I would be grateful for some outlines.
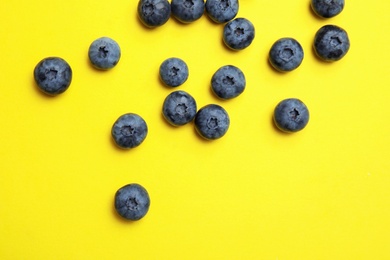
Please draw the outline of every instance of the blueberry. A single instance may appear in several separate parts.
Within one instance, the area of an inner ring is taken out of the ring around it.
[[[191,95],[184,91],[174,91],[168,95],[164,101],[162,111],[165,118],[169,123],[175,126],[179,126],[184,125],[188,123],[193,120],[195,116],[197,111],[197,107],[195,99]]]
[[[140,0],[138,4],[138,16],[142,23],[149,28],[153,28],[161,26],[166,23],[169,19],[171,14],[171,8],[170,3],[166,0]]]
[[[309,112],[305,104],[301,100],[294,98],[288,98],[279,102],[274,111],[273,118],[276,126],[281,130],[285,132],[296,132],[302,130],[307,124],[309,120]]]
[[[337,15],[343,10],[345,1],[343,0],[311,0],[311,6],[314,12],[319,16],[323,18],[329,18],[333,17]]]
[[[195,120],[195,127],[197,131],[203,138],[207,139],[212,140],[220,138],[225,135],[228,129],[230,124],[230,120],[228,114],[225,109],[218,105],[214,104],[210,104],[203,107],[196,113]]]
[[[136,114],[132,113],[128,113],[119,117],[115,122],[112,127],[111,133],[113,138],[115,142],[120,148],[127,149],[133,148],[139,146],[143,142],[147,135],[148,131],[147,125],[143,118]]]
[[[214,22],[219,23],[223,23],[227,22],[231,20],[237,15],[239,7],[239,4],[238,0],[207,0],[205,6],[206,11],[208,15]]]
[[[343,29],[337,26],[333,25],[325,25],[318,30],[315,36],[314,41],[314,49],[316,53],[319,58],[325,61],[335,61],[339,60],[344,57],[347,53],[350,47],[350,43],[349,38],[347,32]]]
[[[89,48],[89,53],[88,51],[89,58],[92,64],[95,68],[103,70],[107,70],[113,68],[119,61],[121,55],[121,51],[119,46],[117,42],[110,38],[106,37],[101,37],[92,42]]]
[[[189,72],[187,64],[182,60],[178,58],[168,58],[160,65],[159,72],[160,78],[166,86],[172,87],[176,87],[182,85],[187,79],[189,75]]]
[[[133,184],[128,184],[118,189],[115,195],[115,200],[114,204],[116,210],[119,215],[128,220],[138,220],[144,217],[147,213],[149,209],[150,205],[150,198],[148,193],[146,189],[142,186],[136,183],[131,183]]]
[[[238,68],[232,65],[227,65],[220,68],[216,71],[212,77],[211,82],[211,86],[213,91],[219,98],[224,99],[230,99],[238,96],[244,91],[246,84],[246,80],[244,75],[242,71]]]
[[[203,15],[205,8],[204,0],[172,0],[171,3],[171,11],[173,16],[178,20],[183,23],[190,23],[197,20]]]
[[[34,70],[34,78],[36,83],[40,90],[49,95],[55,96],[62,93],[67,90],[71,83],[72,77],[72,72],[71,68],[67,62],[63,59],[58,57],[48,57],[40,61],[36,66]]]
[[[253,25],[250,21],[245,18],[236,18],[225,24],[223,31],[223,39],[225,44],[230,48],[234,50],[241,50],[247,48],[252,42],[255,36],[255,29]]]
[[[299,42],[292,38],[281,38],[274,43],[271,48],[269,54],[269,60],[272,66],[279,71],[285,72],[294,70],[300,65],[304,57],[303,49]]]

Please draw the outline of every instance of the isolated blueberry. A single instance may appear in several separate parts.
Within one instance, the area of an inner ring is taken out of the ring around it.
[[[269,60],[272,66],[279,71],[285,72],[294,70],[300,65],[304,57],[303,49],[299,42],[292,38],[281,38],[274,43],[271,48],[269,54]]]
[[[146,189],[142,186],[136,183],[132,183],[124,186],[117,190],[114,200],[115,209],[119,215],[128,220],[138,220],[144,217],[147,213],[149,209],[150,205],[150,198],[148,193]]]
[[[178,58],[168,58],[160,65],[159,72],[160,78],[166,86],[172,87],[176,87],[182,85],[187,79],[189,75],[189,72],[187,64],[182,60]]]
[[[119,46],[117,42],[112,39],[108,37],[101,37],[92,42],[89,48],[89,53],[88,51],[89,58],[92,64],[95,68],[103,70],[107,70],[112,68],[118,63],[121,56],[121,51]]]
[[[231,20],[237,15],[239,7],[239,3],[238,0],[207,0],[205,6],[206,11],[208,15],[211,19],[217,23],[223,23],[227,22]]]
[[[184,91],[174,91],[168,95],[164,101],[162,111],[165,118],[169,123],[175,126],[179,126],[184,125],[188,123],[193,120],[196,114],[197,110],[197,105],[195,99],[191,95]]]
[[[248,19],[244,18],[235,18],[229,22],[224,26],[223,35],[223,39],[225,44],[230,48],[234,50],[240,50],[244,49],[249,46],[252,42],[255,36],[255,29],[252,23]]]
[[[230,120],[228,114],[225,109],[218,105],[214,104],[210,104],[201,108],[197,113],[195,117],[195,127],[197,131],[203,138],[207,139],[212,140],[220,138],[225,135],[228,129],[230,124]]]
[[[34,70],[34,78],[36,83],[40,90],[49,95],[55,96],[62,93],[67,90],[71,83],[72,77],[72,71],[68,63],[64,59],[57,57],[48,57],[40,61],[36,66]]]
[[[203,15],[205,8],[204,0],[172,0],[171,3],[171,11],[173,16],[178,20],[183,23],[190,23],[197,20]]]
[[[294,98],[288,98],[279,102],[274,111],[273,118],[276,126],[281,130],[285,132],[296,132],[302,130],[307,124],[309,120],[309,112],[305,104],[301,100]]]
[[[349,38],[347,32],[343,29],[337,26],[333,25],[325,25],[318,30],[315,36],[314,41],[314,49],[319,58],[325,61],[335,61],[339,60],[345,56],[348,51],[350,47],[350,43]]]
[[[171,13],[171,8],[170,3],[166,0],[140,0],[138,4],[138,16],[144,25],[150,28],[154,28],[160,26],[164,24],[169,20]]]
[[[246,80],[244,75],[242,71],[238,68],[232,65],[227,65],[220,68],[216,71],[212,77],[211,82],[211,86],[213,91],[219,98],[224,99],[230,99],[238,96],[244,91],[246,84]]]
[[[314,12],[319,16],[323,18],[329,18],[333,17],[337,15],[343,10],[345,2],[344,0],[311,0],[311,6]]]
[[[128,149],[136,147],[142,143],[146,137],[148,132],[147,125],[143,118],[136,114],[132,113],[128,113],[119,117],[115,122],[112,127],[111,133],[113,138],[115,142],[119,147],[124,149]]]

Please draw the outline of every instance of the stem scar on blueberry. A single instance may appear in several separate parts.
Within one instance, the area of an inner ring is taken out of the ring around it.
[[[221,0],[220,3],[220,7],[222,10],[226,10],[230,5],[228,0]]]
[[[223,81],[223,84],[229,85],[233,85],[235,84],[235,80],[234,77],[226,76],[227,77],[223,78],[222,83]]]
[[[154,12],[154,8],[153,4],[146,4],[143,9],[143,13],[147,16],[149,16],[153,14]]]
[[[184,5],[186,8],[192,8],[190,7],[194,6],[193,0],[185,0]]]
[[[135,128],[134,128],[131,126],[123,126],[121,130],[121,133],[125,136],[130,136],[135,134],[136,132]]]
[[[139,204],[136,198],[130,197],[126,202],[126,207],[130,210],[137,210],[139,205]]]
[[[180,70],[179,68],[173,67],[170,69],[170,75],[174,76],[178,76],[177,75]]]
[[[53,80],[57,78],[58,70],[57,70],[53,68],[52,68],[50,69],[49,69],[45,71],[45,75],[41,75],[44,77],[41,79],[45,79],[47,78],[49,80]]]
[[[100,45],[99,50],[100,57],[106,58],[108,54],[109,51],[106,49],[106,46],[101,46]]]
[[[296,120],[299,116],[300,115],[299,111],[295,108],[289,112],[290,115],[293,120]]]
[[[217,129],[218,127],[218,119],[214,117],[212,117],[207,120],[207,125],[209,129]]]
[[[234,31],[235,35],[238,36],[244,35],[245,32],[243,28],[239,27],[237,27]]]
[[[294,56],[294,52],[293,49],[289,48],[290,47],[286,47],[282,49],[279,55],[281,59],[286,60],[284,61],[288,61]]]
[[[183,103],[181,103],[177,105],[175,109],[176,113],[180,115],[185,115],[188,109],[188,107]]]

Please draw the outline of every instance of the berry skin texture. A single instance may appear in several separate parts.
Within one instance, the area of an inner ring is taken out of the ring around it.
[[[230,123],[230,119],[225,109],[218,105],[214,104],[210,104],[201,108],[197,113],[195,117],[195,127],[200,136],[204,138],[209,140],[213,140],[218,139],[225,135],[229,127]]]
[[[72,80],[72,70],[68,63],[64,59],[57,57],[48,57],[40,61],[36,66],[34,70],[34,78],[37,85],[40,90],[48,95],[55,96],[62,93],[66,91],[70,85]]]
[[[205,7],[204,0],[172,0],[171,3],[171,11],[173,16],[179,21],[183,23],[190,23],[195,21],[201,18],[201,17],[204,13]]]
[[[275,124],[281,131],[291,133],[299,131],[303,129],[307,124],[309,120],[309,112],[305,104],[301,100],[294,98],[290,98],[280,101],[275,108],[273,118]]]
[[[344,57],[347,53],[350,47],[350,41],[348,35],[346,31],[340,27],[333,25],[325,25],[318,30],[315,36],[314,41],[314,45],[313,45],[315,52],[320,59],[330,62],[337,61]]]
[[[219,23],[223,23],[227,22],[231,20],[237,15],[239,8],[239,4],[238,0],[207,0],[205,5],[206,11],[208,15],[214,22]]]
[[[139,146],[143,142],[146,137],[148,132],[148,128],[146,123],[143,118],[136,114],[132,113],[128,113],[119,117],[115,122],[112,127],[111,133],[113,138],[115,142],[120,148],[124,149],[128,149],[133,148]]]
[[[138,4],[137,12],[138,10],[138,16],[141,21],[146,27],[153,28],[161,26],[165,24],[169,20],[171,13],[171,7],[170,3],[166,0],[140,0]]]
[[[186,124],[192,121],[196,115],[197,109],[197,105],[195,99],[191,95],[184,91],[174,91],[168,95],[164,101],[162,110],[164,118],[171,124],[175,126],[181,126]]]
[[[222,99],[231,99],[236,97],[240,95],[245,89],[246,84],[246,80],[244,75],[242,71],[238,68],[232,65],[227,65],[220,68],[216,71],[212,77],[211,82],[211,87],[213,91],[216,96]]]
[[[345,2],[344,0],[311,0],[311,6],[313,10],[319,17],[326,18],[330,18],[335,16],[339,14],[343,10]]]
[[[169,87],[177,87],[181,85],[188,79],[189,73],[188,67],[186,63],[182,60],[178,58],[168,58],[160,65],[159,72],[160,78],[165,85]]]
[[[269,60],[272,66],[277,70],[282,72],[286,72],[291,71],[297,68],[302,62],[304,55],[303,49],[299,42],[292,38],[281,38],[274,43],[271,48],[269,52]]]
[[[251,44],[254,39],[255,35],[255,29],[253,25],[250,21],[245,18],[236,18],[225,24],[223,31],[223,40],[226,45],[231,49],[236,50],[241,50],[247,48]]]
[[[148,193],[146,189],[142,186],[133,182],[132,184],[128,184],[118,189],[115,195],[114,200],[114,205],[117,212],[120,216],[128,220],[134,221],[139,220],[144,217],[147,213],[149,209],[150,205],[150,198]]]
[[[108,37],[101,37],[92,42],[89,48],[88,54],[91,62],[94,67],[98,69],[104,70],[108,70],[116,66],[120,59],[121,55],[121,51],[119,46],[117,42],[112,39]]]

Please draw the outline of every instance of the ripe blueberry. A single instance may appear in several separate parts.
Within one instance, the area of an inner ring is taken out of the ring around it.
[[[292,38],[281,38],[274,43],[271,48],[269,54],[269,60],[272,66],[279,71],[285,72],[294,70],[300,65],[304,57],[303,49],[299,42]]]
[[[203,138],[207,139],[212,140],[220,138],[225,135],[228,129],[230,124],[230,120],[228,114],[225,109],[218,105],[214,104],[210,104],[201,108],[197,113],[195,117],[195,127],[197,131]]]
[[[115,122],[112,127],[111,133],[113,138],[115,142],[119,147],[124,149],[128,149],[136,147],[142,143],[146,137],[148,132],[147,125],[143,118],[136,114],[132,113],[128,113],[119,117]]]
[[[34,78],[36,83],[40,90],[46,94],[54,96],[62,93],[67,90],[71,83],[72,77],[72,72],[71,68],[67,62],[63,59],[58,57],[48,57],[40,61],[36,66],[34,70]]]
[[[173,16],[178,20],[183,23],[190,23],[197,20],[203,15],[205,8],[204,0],[172,0],[171,3],[171,11]]]
[[[244,91],[246,84],[246,80],[244,75],[242,71],[238,68],[232,65],[227,65],[220,68],[216,71],[212,77],[211,82],[211,86],[213,91],[219,98],[224,99],[230,99],[238,96]]]
[[[182,60],[178,58],[168,58],[160,65],[159,72],[160,78],[165,85],[171,87],[176,87],[181,85],[188,79],[189,73],[188,67],[186,63]]]
[[[285,132],[296,132],[302,130],[307,124],[309,120],[309,112],[305,104],[301,100],[294,98],[289,98],[284,100],[283,100],[277,104],[276,108],[275,108],[273,117],[275,125],[281,130]]]
[[[103,70],[107,70],[113,68],[119,61],[121,55],[121,51],[119,46],[117,42],[110,38],[106,37],[101,37],[92,42],[89,48],[89,53],[88,51],[89,58],[92,64],[95,68]]]
[[[225,44],[230,48],[234,50],[240,50],[244,49],[249,46],[252,42],[255,36],[255,29],[252,23],[248,19],[244,18],[236,18],[225,24],[223,31],[223,39]]]
[[[132,183],[124,186],[117,190],[114,200],[114,205],[117,212],[120,216],[128,220],[138,220],[144,217],[147,213],[149,209],[150,205],[150,198],[148,193],[146,189],[142,186],[136,183]]]
[[[171,14],[171,8],[170,3],[166,0],[139,0],[138,7],[137,12],[138,10],[138,16],[142,23],[149,28],[153,28],[164,25],[169,19]]]
[[[231,20],[237,15],[239,7],[239,4],[238,0],[207,0],[205,6],[206,11],[208,15],[214,22],[219,23],[223,23],[227,22]]]
[[[329,18],[333,17],[337,15],[343,10],[345,1],[343,0],[311,0],[311,6],[314,12],[319,16],[323,18]]]
[[[174,91],[168,95],[164,101],[162,111],[165,118],[169,123],[175,126],[179,126],[184,125],[188,123],[193,120],[195,116],[197,111],[197,107],[195,99],[191,95],[184,91]]]
[[[347,53],[350,47],[350,43],[349,38],[347,32],[343,29],[337,26],[333,25],[325,25],[318,30],[315,36],[314,41],[314,49],[316,53],[319,58],[325,61],[335,61],[339,60],[344,57]]]

